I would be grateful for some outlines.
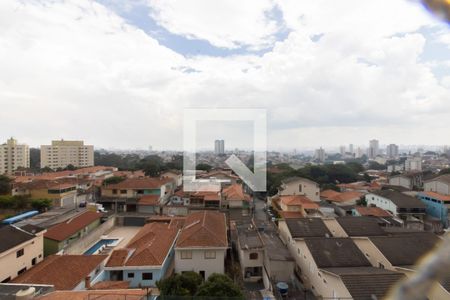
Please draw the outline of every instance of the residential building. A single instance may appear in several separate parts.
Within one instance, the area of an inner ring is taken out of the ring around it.
[[[241,184],[237,183],[236,183],[229,186],[223,188],[222,193],[223,204],[228,206],[230,208],[249,208],[251,205],[251,199],[250,195],[246,194]]]
[[[443,223],[444,228],[448,228],[450,225],[450,195],[445,195],[439,194],[435,192],[419,192],[418,197],[426,206],[426,213],[431,216],[439,219]]]
[[[320,191],[319,184],[313,181],[306,178],[296,177],[292,177],[282,180],[280,188],[277,194],[281,196],[288,195],[300,195],[305,196],[311,200],[315,202],[320,202]]]
[[[353,191],[338,192],[333,190],[325,190],[320,193],[320,195],[321,199],[331,203],[335,203],[337,205],[355,205],[361,198],[364,194],[364,193]]]
[[[88,289],[97,282],[103,280],[103,266],[107,257],[106,255],[53,255],[44,259],[43,261],[13,280],[12,283],[26,283],[50,285],[54,285],[54,290],[81,290]]]
[[[216,155],[221,155],[225,154],[225,151],[224,140],[215,140],[215,145],[214,150]]]
[[[346,147],[344,146],[340,146],[339,148],[339,152],[341,156],[345,156],[346,154]]]
[[[253,223],[236,224],[237,234],[237,250],[241,267],[242,277],[245,282],[255,282],[262,281],[264,270],[264,257],[265,249],[264,244]]]
[[[29,149],[28,145],[18,143],[16,139],[11,138],[5,143],[0,145],[0,175],[4,174],[11,175],[19,168],[30,168],[30,158]]]
[[[348,152],[353,156],[355,154],[354,149],[354,145],[353,144],[349,144],[349,151]]]
[[[132,212],[155,213],[159,213],[159,206],[168,202],[169,198],[173,193],[175,189],[175,181],[171,178],[153,178],[148,177],[144,178],[128,178],[118,183],[106,185],[101,187],[101,199],[99,200],[106,208],[111,210]]]
[[[376,158],[377,155],[379,155],[379,141],[375,139],[371,140],[370,139],[369,144],[368,153],[367,154],[370,159],[372,159]]]
[[[405,170],[406,172],[415,171],[422,171],[422,158],[420,157],[410,157],[406,159],[405,164]]]
[[[47,229],[47,231],[44,235],[44,255],[46,256],[57,253],[76,242],[83,237],[89,234],[93,230],[99,226],[101,222],[102,213],[86,211],[78,215],[63,222],[57,224]]]
[[[84,145],[84,141],[77,141],[55,140],[49,145],[43,145],[40,147],[41,151],[41,168],[49,167],[54,170],[67,167],[68,165],[72,165],[75,167],[89,167],[94,165],[94,147],[91,145]]]
[[[388,212],[385,210],[378,207],[371,206],[367,207],[361,206],[356,206],[353,210],[352,215],[355,216],[363,216],[382,217],[391,217],[392,215]]]
[[[348,237],[356,237],[379,236],[383,236],[387,235],[387,234],[380,225],[378,219],[376,218],[365,216],[358,217],[350,216],[345,216],[343,217],[339,217],[335,219],[339,225],[345,232]],[[327,222],[327,226],[331,223]]]
[[[46,230],[35,226],[29,225],[19,228],[12,225],[8,225],[0,228],[0,282],[4,283],[8,282],[43,260],[43,235]]]
[[[421,189],[423,185],[423,173],[421,172],[415,171],[417,172],[409,172],[397,175],[391,176],[389,178],[389,185],[394,186],[400,186],[410,190],[414,190]]]
[[[12,195],[18,195],[27,196],[33,199],[47,199],[52,200],[52,207],[72,207],[76,206],[77,198],[77,187],[81,186],[82,181],[78,181],[76,178],[62,178],[64,179],[52,180],[47,180],[37,179],[32,181],[13,184]],[[82,182],[86,184],[90,187],[90,182]]]
[[[379,207],[387,211],[393,215],[398,217],[405,221],[423,220],[426,213],[426,205],[416,198],[397,191],[391,190],[382,190],[376,192],[370,193],[365,196],[366,201],[368,206],[374,206]]]
[[[435,192],[439,194],[446,195],[450,195],[450,174],[445,174],[440,176],[424,181],[424,191],[429,192]]]
[[[274,198],[273,201],[276,202],[283,212],[299,212],[302,216],[306,216],[312,213],[317,213],[319,209],[319,205],[315,202],[311,201],[310,199],[305,196],[299,195],[291,195],[287,196],[279,196]]]
[[[170,178],[175,181],[176,186],[178,187],[182,185],[183,183],[183,175],[181,171],[177,170],[169,170],[162,173],[161,173],[160,177],[165,178]]]
[[[320,162],[324,162],[326,158],[326,154],[325,150],[320,147],[320,148],[316,150],[314,155],[314,159]]]
[[[113,251],[105,266],[105,277],[110,280],[117,281],[128,281],[130,287],[154,287],[156,282],[170,276],[170,268],[173,267],[174,259],[174,246],[179,230],[175,224],[170,223],[168,224],[160,222],[152,222],[143,226],[124,248]]]
[[[399,153],[399,149],[398,145],[394,144],[389,144],[386,149],[386,156],[391,159],[394,159],[398,157]]]
[[[198,273],[206,280],[212,273],[224,273],[224,266],[226,254],[228,248],[227,227],[225,214],[215,211],[200,211],[189,214],[186,218],[182,229],[175,246],[175,272],[180,273],[184,271],[193,271]]]
[[[120,288],[116,288],[112,287],[107,289],[92,289],[88,290],[66,291],[57,291],[51,292],[39,297],[39,300],[75,300],[98,299],[131,299],[135,300],[146,299],[152,291],[140,288],[132,289]]]

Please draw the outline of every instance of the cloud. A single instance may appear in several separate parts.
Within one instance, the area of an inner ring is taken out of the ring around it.
[[[269,116],[269,146],[288,148],[352,143],[365,145],[370,138],[379,138],[382,143],[449,143],[450,107],[449,76],[435,77],[432,67],[442,61],[421,61],[424,45],[431,38],[418,30],[424,26],[436,26],[417,6],[407,2],[344,1],[338,5],[303,1],[255,2],[253,8],[245,1],[235,5],[218,3],[198,5],[168,1],[150,2],[158,21],[169,30],[178,34],[205,39],[219,47],[264,47],[270,43],[272,48],[262,55],[247,53],[222,57],[199,55],[186,57],[162,45],[154,38],[118,15],[109,7],[92,1],[78,0],[43,2],[23,2],[8,0],[0,2],[0,122],[2,140],[11,135],[32,145],[43,144],[58,138],[80,138],[99,147],[146,148],[149,144],[159,149],[180,149],[182,138],[182,113],[184,107],[248,107],[267,108]],[[275,23],[267,14],[275,5],[282,11],[283,21],[291,32],[279,42],[274,37],[280,22]]]

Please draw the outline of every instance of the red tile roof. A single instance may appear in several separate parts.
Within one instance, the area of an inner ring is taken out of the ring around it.
[[[133,238],[124,249],[114,250],[106,265],[107,267],[130,266],[159,266],[163,264],[173,244],[178,233],[178,227],[169,224],[158,222],[154,222],[145,225]]]
[[[424,194],[435,199],[437,199],[443,201],[450,201],[450,195],[444,195],[434,192],[422,192],[422,194]]]
[[[250,201],[250,196],[247,194],[245,194],[241,184],[236,183],[224,188],[222,192],[225,198],[229,201],[240,201],[244,200],[246,201]]]
[[[365,216],[387,217],[390,217],[391,215],[390,213],[378,207],[364,207],[358,206],[354,208],[360,215]]]
[[[90,211],[86,211],[78,215],[77,216],[66,221],[50,227],[44,235],[44,237],[50,239],[58,241],[63,241],[76,233],[95,221],[102,217],[102,213],[94,212]]]
[[[116,184],[112,184],[108,185],[105,187],[102,188],[104,189],[157,189],[166,184],[170,182],[173,182],[173,179],[169,178],[152,178],[148,177],[146,178],[128,178]]]
[[[286,195],[284,196],[280,196],[280,202],[287,206],[300,206],[305,209],[318,209],[319,205],[311,200],[305,196],[299,195]]]
[[[29,270],[12,280],[12,283],[46,284],[54,285],[56,290],[70,290],[76,287],[80,282],[84,281],[87,276],[108,257],[105,255],[51,255]]]
[[[126,281],[102,281],[98,282],[91,287],[90,290],[102,290],[121,289],[128,289],[130,284],[130,282]]]
[[[56,291],[42,296],[37,298],[39,300],[84,300],[88,299],[109,300],[121,300],[125,299],[130,300],[142,300],[147,294],[147,292],[151,292],[151,290],[143,289],[116,289],[114,290],[93,290],[71,291]]]
[[[338,192],[331,190],[327,190],[322,192],[321,193],[321,197],[329,201],[336,202],[344,202],[355,201],[361,198],[364,194],[359,192],[354,191]]]
[[[137,204],[142,205],[154,206],[159,204],[160,196],[158,195],[145,195],[141,197],[140,197]]]
[[[301,212],[289,211],[279,211],[278,213],[280,214],[283,219],[294,219],[304,217],[304,216]]]
[[[207,247],[228,247],[227,232],[227,228],[225,214],[215,211],[200,211],[198,212],[194,212],[187,216],[179,237],[176,244],[176,248],[183,248],[198,247],[202,248]]]

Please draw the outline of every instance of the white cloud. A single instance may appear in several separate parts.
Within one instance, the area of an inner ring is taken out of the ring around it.
[[[215,1],[205,0],[148,0],[153,11],[152,16],[159,24],[171,32],[189,38],[206,40],[216,47],[229,48],[237,48],[245,46],[256,49],[267,47],[272,45],[275,40],[274,34],[279,30],[276,20],[271,19],[270,13],[275,7],[272,0],[248,0],[244,1],[234,0],[219,0]]]
[[[383,142],[449,144],[450,110],[448,76],[438,80],[433,74],[431,64],[421,62],[419,58],[428,37],[415,31],[430,21],[412,5],[392,0],[393,11],[387,11],[378,22],[370,13],[381,14],[382,10],[371,1],[344,2],[340,5],[325,5],[323,10],[297,1],[280,6],[292,31],[284,41],[276,42],[273,49],[262,56],[242,55],[223,57],[197,56],[186,58],[165,47],[103,6],[91,1],[55,1],[44,4],[37,2],[0,1],[0,116],[1,140],[12,134],[22,141],[36,145],[58,138],[81,138],[97,146],[131,148],[152,145],[159,148],[180,148],[182,135],[181,120],[183,107],[267,107],[269,114],[269,146],[287,148],[348,143],[361,144],[375,136]],[[225,13],[216,19],[236,17],[237,21],[222,22],[219,29],[205,15],[214,16],[216,7],[191,6],[195,13],[186,8],[185,14],[193,16],[184,28],[176,19],[178,12],[185,4],[177,5],[175,14],[171,11],[173,3],[164,1],[169,9],[160,12],[171,26],[180,26],[191,34],[201,35],[212,43],[223,43],[224,47],[235,47],[240,44],[260,46],[275,32],[254,21],[273,4],[256,5],[254,12],[250,7],[222,9]],[[309,37],[322,32],[324,37],[315,42]],[[255,32],[254,36],[245,31],[249,28]],[[194,68],[196,72],[183,72]]]

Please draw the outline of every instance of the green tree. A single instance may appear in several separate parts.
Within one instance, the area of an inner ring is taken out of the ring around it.
[[[198,290],[195,296],[208,297],[233,297],[239,299],[244,299],[243,294],[240,289],[227,275],[214,273],[208,277],[208,280],[201,285]]]
[[[373,170],[384,170],[386,169],[386,165],[380,164],[378,162],[374,161],[370,161],[369,164],[369,165],[368,169]]]
[[[162,158],[156,155],[150,155],[145,157],[140,161],[138,165],[140,169],[144,170],[146,176],[158,176],[161,172],[161,171],[165,170],[165,166],[163,161]]]
[[[14,208],[14,204],[15,205],[13,197],[8,195],[3,195],[5,196],[0,196],[0,208],[3,209],[10,209]]]
[[[162,297],[164,300],[164,296],[194,296],[197,292],[198,288],[202,282],[202,277],[198,273],[194,272],[185,272],[182,274],[174,274],[168,278],[155,282],[160,291]]]
[[[10,194],[11,190],[11,182],[12,180],[8,177],[4,175],[0,175],[0,195],[6,195]]]
[[[44,211],[48,209],[52,206],[52,201],[48,199],[35,199],[31,201],[31,207],[36,210],[43,211]]]
[[[119,176],[111,176],[113,177],[106,178],[103,182],[104,185],[115,184],[119,183],[125,180],[125,177]]]
[[[208,164],[204,163],[199,163],[201,164],[197,164],[196,169],[197,170],[201,170],[209,172],[212,168],[212,166]]]

